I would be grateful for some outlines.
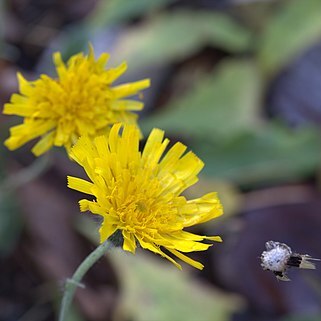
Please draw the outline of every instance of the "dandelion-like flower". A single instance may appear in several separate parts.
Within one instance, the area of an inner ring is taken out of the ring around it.
[[[165,150],[169,143],[169,139],[164,139],[164,132],[158,129],[154,129],[149,136],[142,154],[139,150],[139,131],[134,125],[125,125],[120,136],[121,124],[115,124],[108,135],[97,137],[93,141],[87,137],[81,137],[71,151],[70,157],[84,168],[91,182],[75,177],[68,177],[68,187],[93,196],[93,200],[82,199],[79,203],[81,212],[90,211],[103,217],[103,221],[99,231],[101,243],[117,232],[122,234],[123,249],[134,253],[138,242],[143,248],[159,254],[172,262],[179,268],[182,267],[169,255],[171,254],[191,265],[199,269],[203,268],[202,264],[190,258],[183,253],[207,250],[211,244],[202,243],[202,240],[221,241],[220,236],[200,236],[184,230],[184,228],[208,221],[222,214],[222,206],[215,192],[209,193],[200,198],[188,200],[181,194],[184,190],[198,181],[198,174],[204,165],[202,161],[192,152],[185,153],[187,147],[178,142],[163,156]]]
[[[18,73],[19,88],[20,94],[13,94],[10,103],[5,104],[3,114],[17,115],[24,117],[24,123],[10,128],[10,137],[5,141],[5,145],[11,150],[17,149],[29,141],[41,136],[41,138],[31,151],[37,156],[43,154],[53,146],[64,146],[68,151],[81,135],[92,137],[102,134],[110,129],[111,125],[120,122],[136,124],[137,115],[133,112],[143,109],[143,103],[133,100],[129,100],[125,98],[136,94],[150,85],[150,81],[146,79],[131,83],[111,87],[112,83],[127,70],[126,62],[113,69],[104,69],[109,57],[108,53],[103,53],[96,61],[92,47],[87,57],[81,53],[71,57],[66,64],[62,61],[61,53],[54,53],[53,58],[58,77],[54,79],[42,74],[36,81],[27,81],[22,75]]]

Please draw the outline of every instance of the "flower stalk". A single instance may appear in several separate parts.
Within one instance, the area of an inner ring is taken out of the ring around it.
[[[113,243],[106,241],[100,245],[92,252],[88,256],[79,266],[71,278],[66,280],[65,287],[60,309],[59,316],[59,321],[63,321],[67,320],[67,315],[75,293],[77,287],[84,287],[84,285],[80,282],[89,269],[106,253],[109,249],[113,247]]]
[[[18,172],[6,178],[0,185],[0,201],[6,195],[16,190],[20,187],[25,185],[39,177],[45,172],[49,169],[52,164],[51,159],[49,153],[40,158],[35,160],[31,165],[22,169]]]

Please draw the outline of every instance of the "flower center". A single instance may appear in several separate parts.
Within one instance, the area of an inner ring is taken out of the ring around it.
[[[176,227],[177,225],[177,202],[179,201],[178,197],[172,196],[168,200],[164,200],[164,196],[160,195],[160,186],[158,181],[154,179],[146,186],[128,186],[127,190],[131,190],[131,194],[123,194],[120,198],[120,192],[114,201],[117,205],[114,209],[119,217],[120,225],[122,229],[132,232],[147,231],[151,231],[155,230],[159,231],[163,229],[168,231],[169,226]],[[134,184],[131,181],[129,185]]]
[[[35,108],[34,118],[50,119],[56,121],[60,133],[55,142],[56,145],[63,145],[83,135],[94,135],[100,130],[115,122],[115,113],[112,109],[113,94],[105,77],[98,74],[88,66],[85,68],[78,67],[70,70],[61,78],[55,79],[44,76],[35,83],[35,88],[32,99],[32,104]]]

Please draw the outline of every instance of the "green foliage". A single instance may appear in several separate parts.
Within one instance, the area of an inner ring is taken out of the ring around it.
[[[163,321],[173,320],[178,321],[193,321],[197,320],[206,321],[228,321],[234,312],[239,311],[242,307],[242,301],[240,297],[225,294],[205,285],[192,279],[185,271],[190,267],[186,266],[186,270],[181,271],[166,261],[162,262],[162,258],[156,257],[138,249],[136,255],[133,255],[120,249],[115,249],[107,253],[120,276],[122,291],[121,301],[119,304],[119,314],[123,318],[138,321],[148,321],[152,320]],[[76,221],[76,229],[95,244],[99,243],[96,223],[86,216],[79,216]]]
[[[321,21],[320,17],[321,7],[321,0],[290,0],[283,8],[278,10],[274,16],[268,22],[260,40],[260,44],[258,54],[259,61],[266,72],[270,74],[275,73],[302,53],[307,48],[321,39]]]
[[[121,23],[130,19],[133,18],[139,17],[153,10],[160,9],[174,0],[132,0],[131,1],[125,0],[104,0],[99,4],[97,8],[92,15],[91,20],[91,25],[95,27],[103,27],[106,25]]]
[[[135,256],[121,252],[112,252],[113,261],[122,277],[123,291],[122,301],[120,307],[122,314],[126,314],[128,319],[139,321],[148,321],[152,320],[163,321],[173,320],[178,321],[229,321],[232,313],[240,309],[240,300],[233,296],[225,295],[211,287],[207,287],[188,276],[166,262],[160,262],[155,258],[140,252]]]
[[[199,12],[185,11],[176,11],[172,12],[159,14],[141,25],[128,31],[121,41],[119,45],[115,48],[117,60],[127,60],[131,68],[145,67],[149,65],[176,62],[188,57],[197,52],[205,46],[208,45],[226,50],[230,52],[240,52],[248,50],[251,45],[251,34],[248,30],[241,26],[226,15],[212,12],[198,11]]]
[[[87,51],[86,47],[91,37],[97,30],[104,28],[108,29],[113,25],[118,25],[125,23],[134,18],[137,18],[149,13],[154,10],[160,9],[174,0],[133,0],[129,1],[125,0],[105,0],[99,2],[96,9],[90,14],[88,18],[83,21],[67,27],[64,31],[63,37],[61,37],[63,58],[66,60],[71,56],[83,50]]]
[[[170,103],[162,112],[153,115],[141,121],[142,126],[145,131],[149,130],[153,127],[161,128],[173,134],[181,134],[199,137],[209,136],[218,139],[226,137],[234,136],[245,129],[257,127],[259,125],[258,106],[261,91],[260,80],[257,71],[252,63],[248,61],[225,61],[215,70],[208,76],[199,80],[195,88],[190,90],[187,94]]]
[[[271,125],[261,129],[255,133],[244,133],[229,140],[219,142],[206,138],[199,140],[194,140],[191,145],[205,163],[204,173],[214,177],[230,181],[242,185],[260,184],[270,182],[289,182],[297,180],[312,174],[317,168],[321,153],[320,140],[318,134],[314,131],[307,129],[303,129],[298,131],[294,131],[280,125]]]
[[[296,180],[310,174],[315,170],[320,158],[319,136],[312,130],[291,131],[281,124],[267,125],[260,120],[258,106],[259,106],[261,89],[259,76],[253,64],[247,61],[225,61],[207,78],[200,81],[189,93],[173,102],[162,112],[153,115],[142,121],[143,128],[146,133],[153,127],[158,127],[166,130],[167,135],[182,136],[190,140],[189,145],[204,161],[206,165],[203,173],[221,179],[231,181],[237,184],[258,184],[264,182],[277,182],[289,180]]]

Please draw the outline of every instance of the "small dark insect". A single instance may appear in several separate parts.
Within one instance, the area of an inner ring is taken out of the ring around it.
[[[264,270],[268,270],[273,272],[277,279],[284,281],[291,281],[287,275],[287,269],[291,267],[295,267],[305,269],[316,269],[315,264],[310,261],[320,261],[320,259],[313,258],[305,253],[304,255],[292,252],[291,248],[287,245],[283,243],[273,241],[269,241],[265,243],[266,249],[261,255],[261,265]]]

